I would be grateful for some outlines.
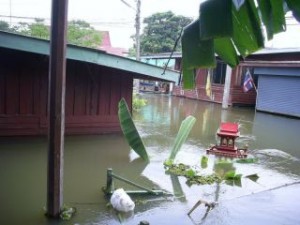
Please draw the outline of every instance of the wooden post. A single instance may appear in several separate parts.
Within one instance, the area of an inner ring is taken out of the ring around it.
[[[106,193],[110,193],[114,191],[113,175],[113,171],[112,168],[108,168],[107,171],[107,176],[106,191],[105,189]]]
[[[66,62],[65,58],[66,46],[66,38],[67,16],[68,0],[52,0],[51,32],[50,47],[49,78],[48,101],[48,162],[47,197],[47,215],[51,217],[59,217],[59,215],[63,200],[63,168],[64,136],[65,106],[65,79]]]
[[[225,80],[223,96],[222,107],[223,109],[227,109],[228,107],[229,97],[230,93],[230,89],[231,79],[232,71],[231,67],[227,65],[226,71],[226,75]]]

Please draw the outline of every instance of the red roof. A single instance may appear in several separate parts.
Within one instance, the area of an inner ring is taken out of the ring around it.
[[[113,47],[111,44],[110,36],[109,31],[101,31],[102,35],[102,41],[100,47],[99,45],[99,49],[100,49],[107,52],[108,53],[116,55],[122,56],[126,55],[127,51],[126,49],[117,47]]]
[[[229,122],[225,123],[221,123],[220,129],[219,130],[218,135],[233,136],[239,136],[238,124],[236,123],[232,123]]]

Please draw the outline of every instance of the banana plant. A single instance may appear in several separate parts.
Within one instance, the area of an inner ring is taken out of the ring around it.
[[[177,154],[181,148],[183,144],[186,140],[190,132],[196,121],[196,118],[192,116],[187,116],[182,122],[179,131],[177,135],[173,146],[169,157],[167,161],[169,161],[169,162],[174,160]]]
[[[146,149],[142,140],[139,134],[133,121],[127,104],[124,98],[123,98],[119,101],[118,108],[118,114],[121,127],[121,128],[126,139],[129,145],[141,158],[147,162],[149,162],[149,158]]]
[[[182,38],[182,53],[184,89],[193,89],[195,84],[195,76],[194,69],[201,68],[211,68],[216,66],[215,53],[226,63],[234,68],[239,64],[239,60],[256,51],[264,47],[265,42],[264,31],[264,27],[267,34],[267,39],[271,40],[275,34],[282,32],[286,30],[286,25],[285,12],[291,11],[295,19],[300,22],[300,0],[262,0],[258,1],[252,0],[208,0],[200,3],[199,19],[185,27]]]

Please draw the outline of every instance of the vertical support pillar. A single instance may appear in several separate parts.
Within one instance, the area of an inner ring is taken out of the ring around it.
[[[227,65],[226,70],[226,74],[224,88],[223,96],[222,107],[223,109],[227,109],[228,107],[229,97],[230,93],[230,89],[231,79],[232,71],[231,67]]]
[[[105,189],[106,193],[110,193],[114,191],[114,190],[113,175],[112,177],[113,173],[113,172],[112,168],[108,168],[107,171],[107,176],[106,191]]]
[[[51,217],[59,217],[59,215],[63,200],[63,181],[64,139],[65,108],[65,91],[66,61],[65,57],[66,47],[66,38],[67,16],[68,0],[52,0],[51,27],[50,52],[49,69],[48,109],[48,159],[47,194],[47,215]]]

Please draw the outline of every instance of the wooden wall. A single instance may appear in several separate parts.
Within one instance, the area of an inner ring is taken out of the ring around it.
[[[224,85],[222,84],[217,84],[211,83],[211,96],[207,96],[206,91],[207,69],[198,69],[196,77],[196,84],[195,89],[191,90],[182,90],[181,86],[175,86],[173,90],[173,95],[178,96],[207,101],[218,103],[222,103],[223,99]],[[242,69],[238,66],[237,68],[232,71],[231,83],[230,88],[229,105],[254,105],[256,100],[256,93],[254,89],[246,93],[243,92],[241,82],[241,73]]]
[[[119,101],[123,96],[131,107],[133,75],[117,70],[99,66],[92,64],[69,60],[67,63],[66,84],[66,103],[65,107],[66,121],[66,134],[93,134],[119,132],[120,128],[117,114]],[[23,135],[38,135],[47,133],[47,110],[48,88],[48,56],[43,56],[9,50],[0,49],[0,136]]]

